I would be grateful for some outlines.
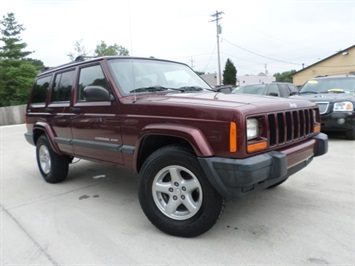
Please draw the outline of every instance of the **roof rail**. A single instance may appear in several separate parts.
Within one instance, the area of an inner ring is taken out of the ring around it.
[[[97,56],[92,56],[80,55],[76,57],[74,61],[75,62],[86,61],[84,60],[90,59],[97,58]]]
[[[90,56],[80,55],[76,57],[74,61],[60,65],[53,67],[45,67],[41,73],[46,72],[50,70],[56,69],[62,67],[68,66],[74,63],[84,61],[88,59],[98,58],[96,57],[98,56]]]
[[[44,72],[48,70],[53,69],[53,67],[51,67],[45,66],[43,70],[41,71]]]

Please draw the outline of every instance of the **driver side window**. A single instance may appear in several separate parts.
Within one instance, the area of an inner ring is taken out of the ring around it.
[[[272,84],[272,86],[271,84],[268,90],[268,95],[276,96],[280,96],[280,92],[278,86],[276,84]]]
[[[110,89],[106,78],[100,65],[95,65],[93,66],[85,67],[80,69],[79,79],[78,86],[78,90],[77,101],[86,101],[85,97],[84,96],[84,88],[88,86],[98,86],[102,87],[108,91],[110,93]]]

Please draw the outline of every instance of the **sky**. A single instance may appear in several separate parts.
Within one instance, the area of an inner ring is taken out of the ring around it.
[[[9,13],[13,12],[18,23],[23,25],[25,29],[21,35],[22,41],[27,44],[26,51],[35,51],[29,57],[40,60],[47,66],[55,66],[69,62],[68,53],[74,53],[75,43],[79,41],[89,55],[94,53],[95,47],[103,41],[108,45],[118,44],[127,48],[131,56],[162,58],[186,63],[195,70],[207,73],[214,73],[218,72],[217,29],[214,14],[221,11],[219,23],[223,32],[219,35],[220,61],[222,72],[228,58],[232,61],[240,75],[256,75],[263,71],[271,75],[292,70],[300,70],[355,44],[355,0],[216,0],[148,0],[4,0],[0,0],[0,20]]]

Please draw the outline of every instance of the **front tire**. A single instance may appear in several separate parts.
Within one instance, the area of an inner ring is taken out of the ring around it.
[[[63,156],[56,154],[53,150],[46,137],[47,136],[41,135],[38,139],[36,146],[36,157],[38,166],[41,174],[44,179],[49,183],[57,183],[65,180],[68,174],[69,165],[69,161],[70,161],[68,156]]]
[[[224,207],[224,199],[216,192],[207,179],[196,157],[187,149],[180,146],[171,145],[162,148],[150,155],[144,163],[140,172],[139,187],[139,198],[142,209],[149,220],[160,230],[168,234],[183,237],[193,237],[204,233],[210,229],[217,221],[221,215]]]

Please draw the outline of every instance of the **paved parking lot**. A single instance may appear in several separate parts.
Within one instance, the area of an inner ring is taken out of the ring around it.
[[[164,234],[151,225],[141,210],[137,195],[137,177],[127,171],[113,167],[85,161],[80,161],[71,166],[68,180],[62,183],[54,185],[44,182],[38,171],[35,158],[35,148],[24,140],[25,125],[0,127],[0,265],[246,265],[276,265],[355,265],[355,141],[348,141],[336,135],[330,139],[328,155],[315,159],[307,168],[293,176],[280,187],[255,194],[239,200],[227,201],[225,212],[220,221],[208,232],[200,237],[189,239],[174,237]]]

